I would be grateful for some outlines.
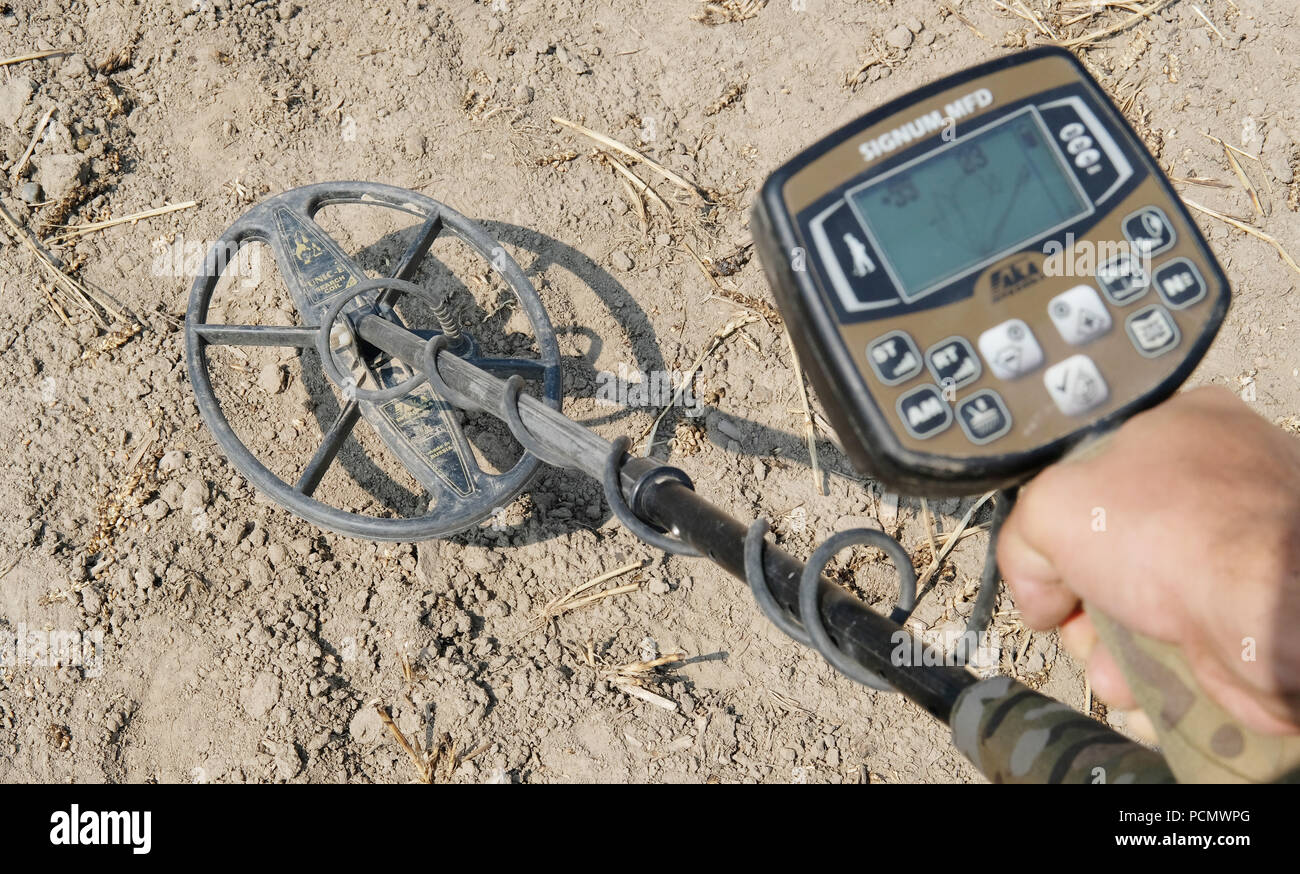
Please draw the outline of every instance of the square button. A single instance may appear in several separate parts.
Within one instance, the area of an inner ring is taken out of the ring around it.
[[[900,384],[921,372],[922,362],[920,353],[915,343],[908,334],[902,331],[892,331],[871,342],[867,348],[867,356],[872,367],[881,382],[890,386]]]
[[[1170,313],[1161,305],[1152,305],[1131,314],[1126,320],[1125,328],[1137,351],[1145,357],[1154,358],[1176,347],[1180,340],[1180,332]]]
[[[1063,339],[1070,345],[1082,345],[1109,331],[1112,326],[1112,321],[1106,306],[1095,289],[1087,285],[1079,285],[1052,298],[1048,305],[1048,314]]]
[[[1062,413],[1073,416],[1082,414],[1105,403],[1109,396],[1108,388],[1101,374],[1091,359],[1084,355],[1074,355],[1047,369],[1044,375],[1044,383],[1055,404]]]
[[[996,377],[1006,380],[1015,379],[1035,369],[1043,363],[1043,352],[1028,325],[1021,319],[1011,319],[982,333],[978,341],[979,350]]]
[[[900,397],[897,403],[897,410],[904,426],[911,435],[919,439],[928,439],[947,429],[952,422],[952,411],[938,388],[933,385],[925,384],[911,390]]]
[[[1168,262],[1155,270],[1155,283],[1160,296],[1171,308],[1180,309],[1191,305],[1202,299],[1206,293],[1206,285],[1200,273],[1192,262],[1185,258],[1178,258]]]
[[[941,387],[960,388],[966,386],[978,379],[982,371],[982,367],[971,344],[963,337],[953,336],[933,346],[925,353],[929,370]]]
[[[1170,249],[1176,241],[1176,234],[1166,214],[1156,206],[1147,206],[1124,219],[1123,227],[1125,235],[1138,254],[1149,257]]]
[[[1150,287],[1150,278],[1139,259],[1125,252],[1113,258],[1098,269],[1096,277],[1100,286],[1112,303],[1121,306],[1128,304],[1142,297]]]
[[[957,418],[970,442],[981,445],[991,442],[1006,434],[1011,429],[1011,417],[1003,400],[994,390],[981,390],[962,400],[957,406]]]

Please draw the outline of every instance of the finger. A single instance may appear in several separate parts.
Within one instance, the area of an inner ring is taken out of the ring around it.
[[[1157,731],[1152,721],[1145,711],[1140,709],[1122,711],[1125,717],[1124,726],[1128,733],[1141,742],[1151,745],[1156,744],[1159,740]]]
[[[1008,586],[1023,621],[1031,628],[1042,630],[1056,626],[1078,607],[1079,599],[1072,591],[1066,588],[1052,563],[1026,541],[1014,510],[999,534],[997,557],[999,569]]]
[[[1096,629],[1087,614],[1081,610],[1077,611],[1061,623],[1059,635],[1061,644],[1072,657],[1081,664],[1087,663],[1098,641]]]
[[[1086,672],[1094,694],[1110,707],[1126,710],[1138,709],[1139,705],[1118,663],[1104,645],[1097,645],[1092,650],[1088,658]]]

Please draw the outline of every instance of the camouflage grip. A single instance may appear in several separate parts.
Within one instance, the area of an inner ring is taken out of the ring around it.
[[[962,691],[955,704],[950,717],[954,745],[993,783],[1173,783],[1175,777],[1158,753],[1126,738],[1101,723],[1002,675],[981,681]]]
[[[1100,639],[1121,666],[1133,694],[1154,725],[1169,767],[1180,782],[1224,783],[1259,782],[1300,782],[1300,736],[1271,736],[1257,733],[1240,724],[1200,690],[1176,646],[1135,634],[1092,608],[1087,611]]]

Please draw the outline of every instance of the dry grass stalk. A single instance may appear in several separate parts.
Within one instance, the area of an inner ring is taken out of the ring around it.
[[[0,60],[0,67],[8,66],[14,64],[41,59],[64,53],[64,50],[57,50],[48,50],[16,56]]]
[[[950,4],[943,5],[939,10],[953,16],[979,38],[986,42],[992,42],[992,40],[976,27],[973,23]]]
[[[1085,47],[1107,37],[1123,31],[1140,22],[1147,19],[1171,4],[1175,0],[1155,0],[1145,7],[1139,7],[1132,15],[1117,23],[1062,42],[1063,46],[1067,48],[1076,48]]]
[[[672,210],[668,203],[651,187],[632,170],[607,151],[598,150],[596,155],[610,166],[639,193],[659,206],[671,220]]]
[[[1254,185],[1237,158],[1239,154],[1259,163],[1259,158],[1243,151],[1231,145],[1225,141],[1205,132],[1204,136],[1217,144],[1222,148],[1231,168],[1252,201],[1252,205],[1259,217],[1265,217],[1266,213],[1257,189]],[[1265,172],[1264,177],[1267,183],[1268,176]]]
[[[445,732],[441,735],[436,746],[429,751],[423,751],[417,741],[409,741],[397,725],[386,708],[377,701],[372,703],[382,722],[387,727],[411,761],[417,776],[417,782],[428,785],[436,782],[449,783],[456,769],[460,764],[473,758],[490,748],[490,744],[483,745],[464,757],[457,755],[450,735]]]
[[[7,207],[0,203],[0,218],[7,225],[13,236],[35,256],[39,266],[52,282],[54,288],[72,302],[89,313],[93,320],[106,330],[111,326],[105,317],[105,313],[123,323],[134,323],[119,304],[106,294],[89,288],[78,281],[58,267],[55,261],[33,237],[13,219]]]
[[[801,365],[788,330],[786,330],[785,337],[790,354],[796,384],[799,391],[804,422],[803,427],[805,439],[809,454],[814,489],[823,495],[827,494],[824,475],[821,469],[816,442],[817,431],[812,412],[811,405]]]
[[[651,690],[650,684],[660,678],[660,668],[683,662],[686,653],[678,652],[663,655],[653,659],[628,663],[622,665],[603,667],[595,655],[593,644],[589,639],[580,654],[587,665],[600,671],[601,678],[611,686],[634,698],[669,711],[677,711],[677,703]]]
[[[55,107],[51,106],[43,116],[36,126],[30,142],[17,163],[11,174],[12,184],[16,186],[17,182],[30,159],[41,136],[55,111]]]
[[[1183,196],[1182,201],[1188,206],[1198,211],[1222,221],[1236,228],[1269,244],[1274,248],[1285,263],[1300,274],[1300,266],[1289,253],[1279,240],[1267,233],[1247,223],[1201,205]]]
[[[1194,13],[1198,15],[1225,44],[1228,44],[1228,40],[1214,23],[1198,5],[1192,3],[1191,8]]]
[[[560,616],[577,609],[617,595],[628,593],[639,589],[641,582],[630,583],[587,595],[582,594],[609,580],[640,569],[645,566],[645,562],[638,560],[597,576],[586,582],[575,587],[549,602],[535,618],[531,630],[538,630]]]
[[[629,203],[637,215],[638,221],[643,233],[648,233],[649,227],[649,218],[644,198],[625,177],[620,180]]]
[[[553,116],[550,120],[580,134],[609,149],[613,150],[644,164],[669,181],[681,188],[702,203],[710,203],[709,195],[699,186],[634,149],[615,139],[558,116]]]
[[[944,562],[959,542],[964,539],[969,526],[977,511],[996,493],[991,491],[986,493],[967,510],[952,533],[946,535],[943,545],[936,550],[936,543],[931,539],[932,560],[927,567],[918,578],[917,587],[918,592],[923,592],[926,586],[940,570]]]
[[[1010,6],[1000,0],[992,0],[995,5],[1007,12],[1030,22],[1041,34],[1054,41],[1058,40],[1058,36],[1040,17],[1021,0],[1012,0],[1014,6]]]
[[[1204,177],[1171,177],[1174,182],[1221,189],[1230,189],[1231,185],[1220,180]]]
[[[760,320],[758,315],[751,313],[740,313],[734,316],[715,333],[706,347],[698,356],[676,390],[669,404],[664,407],[641,438],[640,442],[643,455],[648,455],[653,444],[653,438],[661,422],[670,410],[676,407],[685,393],[690,388],[705,360],[717,350],[730,336],[744,327]]]
[[[192,208],[198,205],[194,200],[181,203],[171,204],[161,207],[107,220],[80,225],[60,225],[64,232],[48,239],[48,243],[55,244],[62,243],[77,237],[123,224],[135,224],[139,221],[186,209]]]

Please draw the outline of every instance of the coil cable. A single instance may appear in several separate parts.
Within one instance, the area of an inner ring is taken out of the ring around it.
[[[880,691],[893,691],[889,683],[840,649],[821,619],[821,577],[828,563],[844,549],[861,545],[880,548],[895,566],[899,578],[898,597],[889,618],[900,626],[909,618],[917,603],[917,574],[905,546],[882,530],[859,528],[836,533],[818,546],[807,560],[797,586],[798,618],[779,604],[772,593],[763,568],[763,552],[770,523],[762,517],[751,523],[742,546],[746,581],[762,613],[788,637],[817,651],[832,667],[859,683]],[[701,553],[683,541],[646,523],[629,506],[620,486],[620,473],[631,442],[627,436],[616,437],[603,467],[601,483],[606,500],[618,521],[641,540],[672,555],[697,556]],[[994,492],[994,511],[990,522],[989,541],[977,596],[966,629],[968,639],[979,640],[991,622],[1000,580],[996,559],[998,533],[1015,500],[1015,489]],[[498,411],[511,434],[524,450],[549,465],[563,469],[578,469],[571,461],[554,453],[524,425],[518,407],[524,381],[517,373],[507,379]],[[437,370],[437,354],[451,345],[448,337],[437,333],[426,342],[422,366],[432,388],[448,402],[465,409],[478,409],[480,405],[447,385]],[[661,464],[645,476],[668,475],[694,489],[688,477],[676,468]],[[959,664],[966,664],[966,650],[960,646],[953,655]],[[983,503],[983,499],[971,507],[964,524]]]
[[[744,566],[746,579],[761,610],[773,624],[797,642],[813,648],[834,668],[859,683],[880,691],[892,691],[890,684],[846,654],[837,646],[822,622],[820,606],[820,577],[830,560],[846,548],[857,545],[874,546],[884,551],[898,571],[899,594],[889,618],[900,626],[910,617],[917,600],[917,577],[908,552],[897,539],[880,530],[861,528],[836,533],[818,546],[809,558],[799,580],[797,592],[798,620],[782,607],[772,594],[763,569],[762,553],[769,522],[760,518],[749,527],[744,544]],[[990,624],[1000,581],[996,558],[998,534],[1015,500],[1014,490],[1000,490],[994,494],[995,503],[979,590],[966,628],[965,645],[959,645],[952,655],[957,664],[966,664],[972,642],[980,640]],[[968,511],[972,516],[983,500]]]

